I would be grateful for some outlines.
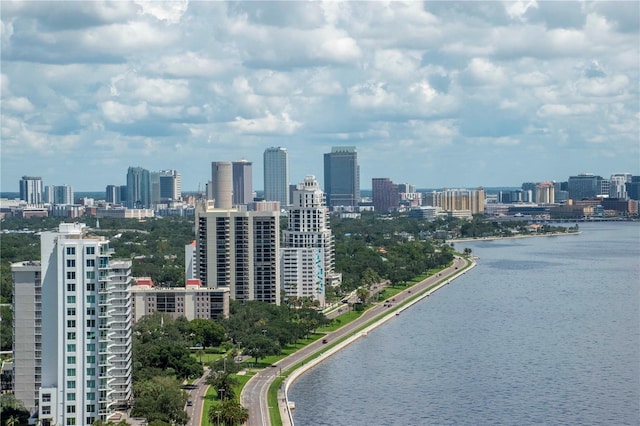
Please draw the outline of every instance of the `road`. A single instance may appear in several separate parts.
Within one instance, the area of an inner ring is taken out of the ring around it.
[[[267,392],[270,385],[277,376],[316,352],[320,352],[324,345],[320,339],[281,360],[276,367],[267,368],[256,373],[244,387],[241,396],[241,404],[249,410],[249,418],[246,426],[270,426],[269,409],[267,398]],[[466,260],[456,257],[452,265],[439,273],[429,277],[394,296],[391,309],[441,280],[456,273],[466,265]],[[350,335],[369,321],[391,308],[384,307],[385,302],[379,302],[378,304],[368,309],[360,317],[337,330],[327,334],[326,339],[329,343]]]
[[[187,404],[185,410],[189,416],[189,420],[186,426],[200,426],[202,421],[202,415],[207,415],[207,413],[203,413],[203,407],[208,386],[206,383],[206,379],[209,373],[209,368],[204,366],[204,375],[194,381],[193,385],[196,386],[192,389],[187,391],[189,395],[189,399],[192,403],[191,407]]]

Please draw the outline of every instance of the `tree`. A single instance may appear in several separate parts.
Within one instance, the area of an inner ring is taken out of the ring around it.
[[[463,251],[464,255],[468,256],[472,253],[472,249],[470,248],[465,248]]]
[[[216,391],[221,401],[222,400],[231,399],[235,399],[234,387],[238,385],[239,383],[237,379],[229,373],[225,371],[211,371],[207,379],[207,383],[213,387]]]
[[[281,352],[281,348],[278,344],[262,334],[254,335],[256,334],[248,336],[243,343],[243,347],[246,348],[243,352],[254,358],[257,365],[259,359],[271,355],[279,355]]]
[[[179,425],[183,425],[187,423],[188,417],[184,410],[184,406],[188,397],[187,393],[180,388],[181,383],[171,377],[153,377],[152,379],[140,381],[134,383],[134,392],[135,404],[132,410],[132,416],[140,417],[144,417],[150,422],[158,420],[167,423]]]
[[[190,321],[189,326],[192,337],[192,343],[201,344],[206,347],[209,346],[217,346],[223,341],[225,332],[223,327],[220,324],[213,320],[197,318]]]
[[[8,424],[9,419],[13,421],[13,425],[24,424],[28,424],[29,415],[29,411],[26,409],[21,401],[17,400],[13,394],[2,394],[0,397],[0,419],[7,419],[4,425]]]
[[[211,423],[217,426],[221,425],[230,426],[236,426],[244,424],[248,420],[249,416],[248,410],[241,405],[236,399],[226,399],[219,404],[211,406],[209,410],[209,419]]]

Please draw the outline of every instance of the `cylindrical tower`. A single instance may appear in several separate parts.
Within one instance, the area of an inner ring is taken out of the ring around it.
[[[232,209],[232,162],[212,162],[212,172],[213,194],[215,208],[220,209]]]

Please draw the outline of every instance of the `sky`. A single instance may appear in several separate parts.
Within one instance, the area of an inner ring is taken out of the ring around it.
[[[323,186],[323,155],[334,146],[356,146],[362,188],[371,188],[371,177],[387,177],[397,183],[411,183],[420,188],[516,186],[528,181],[565,180],[571,175],[588,172],[606,176],[620,172],[640,173],[640,1],[381,2],[341,1],[241,2],[121,2],[14,2],[1,1],[1,191],[17,191],[21,175],[42,176],[44,185],[72,185],[75,191],[101,191],[109,184],[125,184],[128,166],[140,166],[150,170],[175,169],[181,173],[183,191],[202,189],[211,176],[211,161],[252,160],[254,189],[262,190],[262,156],[266,147],[284,146],[289,153],[291,183],[301,182],[305,175],[315,175]]]

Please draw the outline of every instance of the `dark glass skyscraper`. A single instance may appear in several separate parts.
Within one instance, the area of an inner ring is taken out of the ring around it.
[[[129,167],[127,175],[127,208],[150,208],[151,204],[151,189],[150,174],[148,170],[140,167]]]
[[[332,147],[331,153],[324,153],[324,182],[327,205],[331,208],[338,206],[344,206],[357,207],[360,200],[359,166],[358,167],[356,147],[352,146],[341,146],[339,147]]]

